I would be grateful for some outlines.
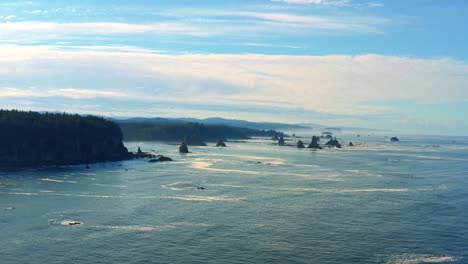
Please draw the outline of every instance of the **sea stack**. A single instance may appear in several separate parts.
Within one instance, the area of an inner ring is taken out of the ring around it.
[[[331,147],[341,148],[341,145],[336,138],[334,139],[332,139],[328,141],[325,145]]]
[[[300,139],[297,143],[297,148],[305,148],[304,144]]]
[[[278,145],[283,146],[285,144],[285,140],[284,140],[283,136],[281,136],[278,141]]]
[[[308,148],[321,149],[323,148],[319,146],[318,143],[319,138],[315,136],[313,136],[312,139],[311,143],[309,144]]]
[[[179,147],[179,152],[182,153],[189,153],[188,147],[186,143],[184,142],[183,141]]]
[[[225,143],[222,141],[218,141],[218,144],[217,142],[216,147],[227,147]]]

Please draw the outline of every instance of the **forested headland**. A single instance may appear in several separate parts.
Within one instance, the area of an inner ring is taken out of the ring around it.
[[[100,117],[75,115],[62,113],[49,113],[27,112],[12,110],[0,110],[0,168],[10,167],[60,165],[67,165],[124,160],[132,157],[122,143],[123,137],[121,129],[116,123]]]

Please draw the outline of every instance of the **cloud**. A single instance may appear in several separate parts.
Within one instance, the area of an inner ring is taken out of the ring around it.
[[[349,5],[351,1],[349,0],[272,0],[272,2],[282,2],[290,4],[295,4],[308,5],[312,4],[316,5],[333,6],[345,6]]]
[[[115,91],[90,90],[90,89],[65,88],[53,89],[41,89],[36,87],[22,88],[0,87],[0,97],[4,98],[7,97],[18,97],[25,98],[29,97],[33,98],[38,97],[60,97],[77,99],[90,98],[96,98],[107,97],[111,98],[124,97],[125,94]]]
[[[1,21],[2,20],[5,20],[6,21],[15,19],[17,17],[14,15],[9,15],[7,16],[0,16]]]
[[[0,88],[0,97],[3,105],[9,105],[18,98],[36,101],[40,98],[59,98],[84,99],[90,105],[102,105],[94,111],[109,111],[114,108],[120,113],[130,115],[156,115],[161,111],[190,115],[187,111],[207,116],[223,114],[227,116],[241,113],[247,117],[254,116],[292,122],[303,122],[306,116],[340,116],[355,117],[364,116],[387,117],[399,111],[397,106],[377,103],[383,101],[407,101],[416,104],[450,104],[468,101],[468,63],[445,58],[425,59],[400,56],[388,56],[369,54],[355,56],[341,55],[319,56],[300,56],[245,54],[237,55],[215,54],[197,54],[175,55],[153,53],[127,47],[92,48],[75,46],[71,49],[49,46],[30,46],[0,45]],[[59,99],[43,105],[54,110],[66,110]],[[75,103],[75,110],[80,110],[80,103]]]
[[[83,35],[93,35],[100,34],[104,35],[113,34],[131,34],[154,33],[179,34],[192,35],[205,35],[206,33],[192,26],[180,23],[169,23],[169,22],[149,24],[134,24],[126,23],[104,22],[67,23],[46,22],[38,21],[25,21],[23,22],[10,22],[0,23],[0,34],[6,34],[17,35],[23,33],[28,34],[33,33],[70,35],[74,34]]]

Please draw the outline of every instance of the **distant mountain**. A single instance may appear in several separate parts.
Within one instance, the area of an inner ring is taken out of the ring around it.
[[[301,125],[280,123],[264,122],[252,122],[243,120],[227,119],[216,117],[203,119],[189,118],[162,118],[158,117],[154,118],[146,118],[137,117],[133,118],[114,120],[121,124],[128,123],[140,123],[163,124],[192,123],[198,123],[206,125],[222,125],[234,127],[248,128],[252,129],[263,130],[276,130],[299,129],[308,129],[311,127]]]

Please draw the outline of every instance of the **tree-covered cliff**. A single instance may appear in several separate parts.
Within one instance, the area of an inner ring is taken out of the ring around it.
[[[132,157],[122,143],[122,133],[120,127],[115,123],[100,117],[50,113],[26,112],[11,110],[0,110],[0,168],[9,167],[55,165],[64,165],[123,160]]]

